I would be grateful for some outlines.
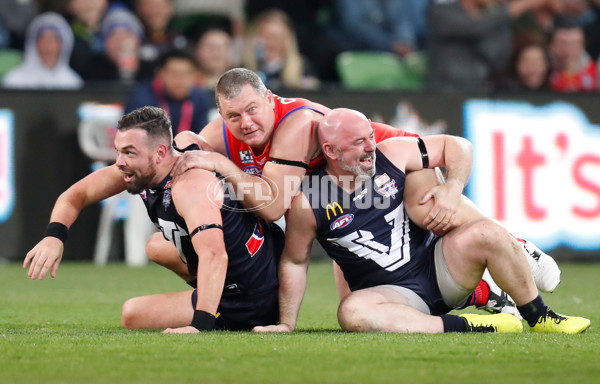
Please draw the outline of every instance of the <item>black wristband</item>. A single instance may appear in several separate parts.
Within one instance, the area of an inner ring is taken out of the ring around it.
[[[45,237],[52,236],[50,237],[55,237],[62,241],[64,243],[65,243],[68,237],[68,228],[63,224],[59,222],[52,222],[48,224],[45,234]]]
[[[200,310],[195,310],[192,321],[190,325],[200,331],[208,331],[213,330],[216,320],[215,316],[207,312]]]

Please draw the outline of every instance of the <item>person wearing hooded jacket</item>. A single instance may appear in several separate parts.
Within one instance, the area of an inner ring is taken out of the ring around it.
[[[73,34],[66,20],[59,14],[52,12],[46,12],[35,17],[29,25],[26,37],[24,60],[22,64],[7,73],[3,80],[4,88],[31,89],[77,89],[82,87],[84,83],[80,76],[68,65],[73,45]]]

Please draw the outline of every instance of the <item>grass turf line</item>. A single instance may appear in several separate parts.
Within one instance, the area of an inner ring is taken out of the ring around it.
[[[425,335],[353,334],[341,332],[335,318],[337,301],[330,263],[312,263],[309,272],[308,290],[298,321],[299,330],[291,334],[261,334],[221,332],[199,335],[164,335],[156,331],[133,331],[122,329],[119,322],[121,305],[128,298],[138,295],[188,289],[186,285],[170,272],[156,266],[137,269],[113,263],[104,268],[96,268],[91,263],[70,263],[62,264],[55,279],[31,282],[18,264],[0,265],[0,282],[3,294],[0,303],[0,383],[193,383],[438,383],[445,382],[468,383],[531,383],[598,382],[600,367],[597,351],[600,337],[595,328],[600,320],[599,294],[594,286],[600,271],[600,264],[581,264],[561,263],[563,281],[554,294],[544,294],[545,301],[559,312],[592,318],[592,328],[582,335],[540,335],[531,333],[500,335]]]

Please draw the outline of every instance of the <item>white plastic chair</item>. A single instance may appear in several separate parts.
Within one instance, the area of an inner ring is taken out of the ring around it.
[[[98,265],[105,265],[108,261],[113,235],[113,226],[118,218],[124,218],[125,261],[128,266],[143,266],[147,264],[148,260],[145,254],[145,243],[153,228],[148,220],[146,210],[142,201],[137,195],[132,195],[124,191],[103,201],[97,233],[96,245],[94,252],[94,262]],[[80,122],[78,128],[78,139],[80,147],[86,156],[95,161],[95,169],[115,163],[116,155],[113,142],[116,129],[116,123],[122,114],[122,107],[118,105],[103,105],[92,103],[84,103],[79,108]],[[126,209],[119,209],[125,202]]]

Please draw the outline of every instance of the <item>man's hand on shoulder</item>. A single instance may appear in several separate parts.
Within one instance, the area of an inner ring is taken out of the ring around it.
[[[190,169],[203,169],[209,171],[217,171],[219,157],[224,157],[218,153],[200,150],[201,151],[188,151],[182,154],[171,172],[172,178],[176,178]]]

